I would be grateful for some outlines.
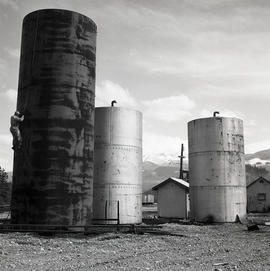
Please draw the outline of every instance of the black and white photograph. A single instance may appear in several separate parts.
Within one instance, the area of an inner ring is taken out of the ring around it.
[[[10,0],[0,0],[0,270],[7,271],[116,271],[155,270],[180,271],[270,271],[270,121],[270,0]]]

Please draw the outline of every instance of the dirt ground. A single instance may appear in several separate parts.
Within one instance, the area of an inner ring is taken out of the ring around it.
[[[81,234],[63,235],[47,237],[36,234],[16,233],[0,234],[0,270],[127,270],[246,270],[270,270],[270,227],[261,226],[259,231],[247,232],[246,226],[238,224],[209,225],[204,226],[172,224],[162,224],[162,230],[176,235],[175,236],[150,234],[110,233],[86,236]]]

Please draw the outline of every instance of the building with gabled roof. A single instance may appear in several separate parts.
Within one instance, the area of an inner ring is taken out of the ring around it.
[[[152,190],[157,191],[157,196],[158,216],[166,218],[187,218],[189,210],[189,183],[181,179],[171,177],[157,185],[152,188]]]
[[[259,177],[252,182],[247,186],[247,206],[248,212],[270,212],[270,181],[263,177]]]

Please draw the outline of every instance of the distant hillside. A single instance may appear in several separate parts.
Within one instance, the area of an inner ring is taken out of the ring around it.
[[[150,190],[153,187],[163,181],[169,177],[179,177],[179,165],[173,163],[173,164],[165,166],[163,165],[158,165],[148,161],[143,163],[143,192]]]
[[[154,186],[166,179],[170,177],[179,177],[179,160],[171,160],[167,162],[160,165],[149,161],[143,161],[143,192],[150,190]],[[247,162],[246,169],[247,185],[261,175],[270,180],[270,149],[266,150],[260,151],[253,154],[246,154],[245,158]],[[12,172],[8,172],[8,182],[12,182]],[[184,163],[184,169],[188,169],[188,162],[185,158]]]
[[[270,149],[266,149],[268,150],[263,150],[255,153],[253,154],[246,154],[245,157],[247,161],[255,158],[258,158],[262,160],[269,160],[270,162]]]
[[[152,162],[148,161],[144,161],[143,164],[143,170],[151,171],[156,169],[158,166],[158,165]]]
[[[172,161],[169,163],[165,163],[161,165],[158,165],[148,161],[143,164],[144,171],[143,172],[143,192],[148,190],[162,181],[170,177],[179,177],[179,161]],[[262,176],[270,180],[270,149],[262,151],[251,154],[247,154],[245,157],[247,162],[246,167],[246,176],[247,184],[251,183],[252,181],[261,176]],[[184,161],[184,169],[187,169],[188,167],[187,161]]]

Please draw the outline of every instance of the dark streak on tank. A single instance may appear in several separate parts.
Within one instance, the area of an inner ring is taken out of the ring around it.
[[[22,129],[23,142],[22,149],[14,154],[13,186],[12,199],[12,223],[81,225],[90,224],[92,216],[94,125],[95,71],[96,25],[92,20],[78,13],[64,10],[49,9],[36,11],[27,15],[24,19],[23,25],[17,109],[25,115],[25,119]]]

